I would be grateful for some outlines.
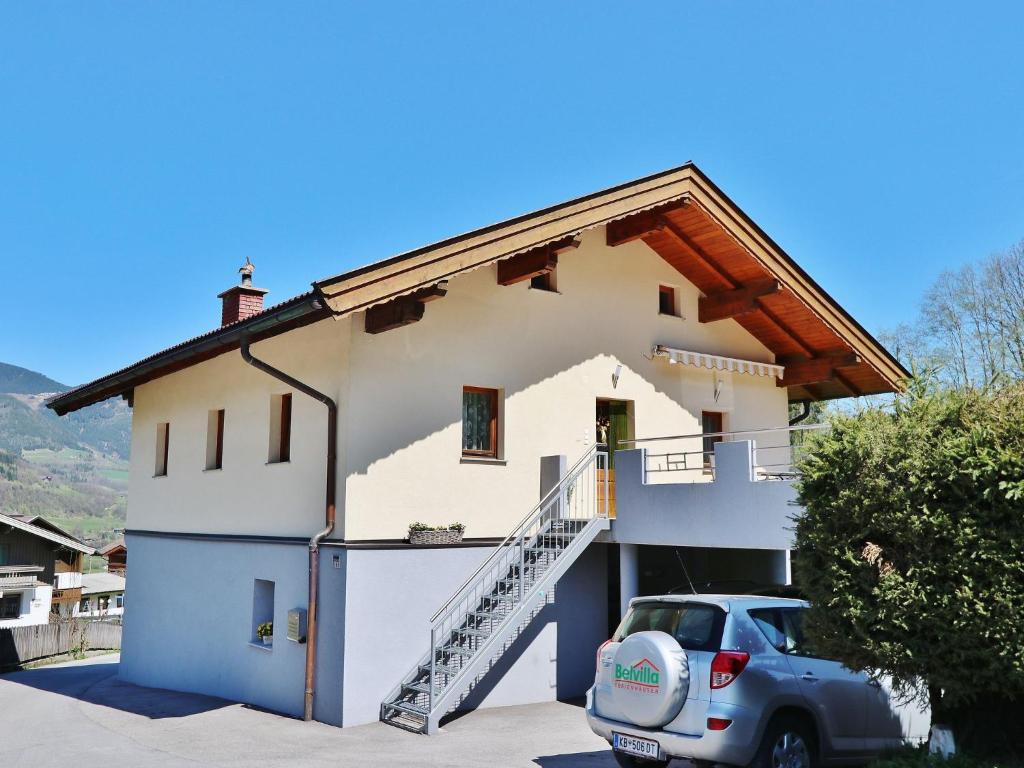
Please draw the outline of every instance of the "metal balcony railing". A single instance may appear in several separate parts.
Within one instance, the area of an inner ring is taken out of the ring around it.
[[[623,448],[644,448],[644,482],[713,482],[715,478],[714,444],[748,439],[755,445],[754,472],[757,480],[792,480],[798,476],[797,466],[806,448],[808,434],[830,428],[827,424],[797,424],[784,427],[689,434],[620,441]]]

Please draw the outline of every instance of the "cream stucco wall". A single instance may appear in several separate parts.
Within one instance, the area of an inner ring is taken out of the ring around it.
[[[632,400],[636,437],[699,433],[701,409],[726,411],[726,430],[786,425],[786,394],[773,379],[734,374],[723,377],[718,403],[714,400],[715,375],[648,357],[654,343],[770,363],[772,354],[732,320],[703,325],[696,321],[698,290],[641,242],[608,249],[600,228],[585,235],[581,247],[560,257],[556,294],[530,289],[526,283],[499,287],[493,265],[450,280],[448,296],[427,306],[423,321],[374,336],[363,332],[363,317],[325,321],[255,345],[253,353],[339,400],[339,535],[350,540],[404,537],[409,522],[465,522],[468,537],[502,536],[539,498],[540,456],[566,454],[572,463],[593,443],[596,398]],[[247,366],[235,351],[136,388],[128,528],[150,530],[308,536],[322,523],[325,423],[323,406],[297,393],[294,398],[292,460],[287,464],[267,465],[270,396],[287,390],[275,380]],[[493,387],[503,391],[502,464],[465,463],[460,459],[462,385]],[[207,412],[226,408],[223,470],[204,472]],[[171,422],[168,476],[154,478],[157,423]],[[658,315],[658,283],[676,285],[683,318]],[[623,366],[617,387],[611,381],[617,365]]]

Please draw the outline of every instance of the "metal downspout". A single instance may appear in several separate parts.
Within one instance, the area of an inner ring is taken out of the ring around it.
[[[789,426],[793,426],[805,420],[810,414],[811,410],[811,401],[806,399],[799,401],[802,408],[801,412],[791,419],[789,421]]]
[[[249,348],[249,337],[244,337],[240,344],[241,356],[246,363],[264,372],[325,405],[328,411],[326,469],[325,527],[309,539],[309,574],[304,702],[303,720],[308,721],[313,719],[314,684],[317,646],[317,628],[319,543],[333,532],[336,519],[336,463],[337,407],[335,401],[326,395],[253,356]]]

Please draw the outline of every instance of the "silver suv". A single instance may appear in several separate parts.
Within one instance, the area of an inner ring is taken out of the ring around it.
[[[701,762],[776,768],[811,768],[821,763],[856,763],[904,742],[910,734],[891,704],[887,687],[865,674],[850,671],[837,662],[806,654],[800,622],[808,603],[799,600],[745,596],[669,595],[634,599],[613,638],[598,648],[596,682],[587,695],[586,712],[591,729],[611,743],[618,764],[632,768],[664,766],[675,756]]]

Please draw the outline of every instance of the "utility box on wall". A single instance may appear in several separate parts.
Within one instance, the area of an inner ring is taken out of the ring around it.
[[[301,643],[306,642],[307,624],[307,609],[299,608],[288,610],[287,633],[287,639],[293,641]]]

